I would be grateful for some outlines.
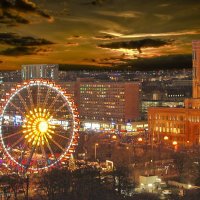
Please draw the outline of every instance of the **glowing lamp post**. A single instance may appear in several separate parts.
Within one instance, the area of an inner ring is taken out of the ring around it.
[[[112,139],[116,140],[118,138],[116,137],[118,136],[114,135],[113,134]]]
[[[167,141],[169,139],[168,136],[164,136],[164,140]]]
[[[175,152],[177,149],[177,143],[178,145],[177,141],[173,141],[173,143],[172,143],[174,147]]]

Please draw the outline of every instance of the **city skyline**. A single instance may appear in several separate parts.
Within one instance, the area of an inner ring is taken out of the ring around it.
[[[145,0],[138,2],[127,0],[109,0],[67,1],[61,0],[57,2],[53,1],[23,0],[3,0],[0,4],[1,17],[0,24],[0,69],[5,70],[20,69],[22,64],[41,63],[51,63],[81,65],[106,66],[109,68],[114,65],[143,65],[147,62],[155,66],[155,69],[163,65],[176,65],[173,67],[191,67],[191,41],[198,39],[200,31],[198,27],[199,22],[200,8],[200,4],[196,1],[161,1],[155,0],[150,2]]]

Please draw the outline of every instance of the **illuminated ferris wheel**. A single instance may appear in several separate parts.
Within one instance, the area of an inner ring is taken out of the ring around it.
[[[18,85],[10,93],[6,93],[6,98],[1,99],[2,105],[2,111],[0,121],[0,138],[3,149],[8,158],[8,164],[25,171],[30,170],[39,170],[46,169],[58,165],[60,162],[68,159],[74,151],[74,149],[77,144],[79,123],[78,116],[74,103],[69,94],[68,94],[53,82],[45,80],[32,80]]]

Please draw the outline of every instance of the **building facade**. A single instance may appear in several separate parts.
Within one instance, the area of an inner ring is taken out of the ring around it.
[[[108,121],[115,123],[126,123],[134,121],[140,117],[139,108],[139,82],[104,82],[86,81],[82,81],[79,79],[76,84],[76,92],[75,98],[79,109],[79,113],[82,120]]]
[[[200,84],[200,41],[195,41],[192,43],[193,49],[193,98],[189,99],[185,99],[184,104],[184,108],[148,108],[148,118],[149,132],[151,136],[152,141],[160,143],[166,143],[171,144],[175,146],[184,145],[199,145],[200,143]]]
[[[59,68],[57,64],[35,64],[33,65],[22,65],[22,71],[21,69],[22,76],[22,80],[38,79],[42,78],[43,79],[58,80],[58,72]]]

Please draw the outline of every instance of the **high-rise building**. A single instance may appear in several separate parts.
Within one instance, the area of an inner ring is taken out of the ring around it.
[[[193,61],[192,59],[193,63],[193,98],[200,98],[200,41],[195,41],[191,44],[193,45],[193,51],[192,53],[193,57]]]
[[[21,71],[22,75],[22,79],[24,80],[37,79],[41,79],[39,78],[45,79],[58,80],[58,72],[59,68],[57,64],[35,64],[33,65],[22,65],[22,69]]]
[[[116,123],[125,123],[134,121],[139,118],[140,114],[139,112],[140,108],[139,103],[139,82],[108,82],[84,81],[79,79],[77,82],[76,91],[76,96],[75,98],[77,102],[79,110],[79,113],[82,119],[85,120],[108,121]]]
[[[189,145],[200,144],[200,85],[200,41],[193,41],[192,45],[193,47],[193,98],[189,99],[185,99],[185,108],[149,108],[148,113],[148,119],[149,131],[151,135],[152,140],[159,143],[169,143],[175,145],[175,146],[180,145]]]

